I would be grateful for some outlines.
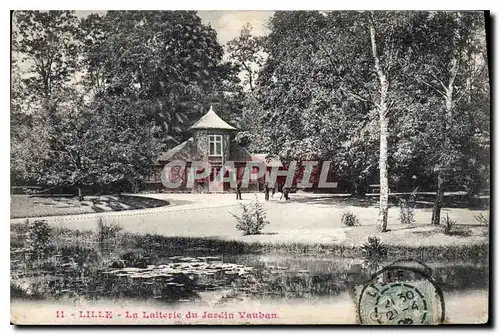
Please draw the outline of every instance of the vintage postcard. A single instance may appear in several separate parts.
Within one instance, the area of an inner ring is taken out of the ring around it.
[[[490,130],[489,11],[87,11],[13,11],[11,17],[11,146],[10,279],[11,323],[17,325],[398,325],[483,324],[489,323],[490,234]]]

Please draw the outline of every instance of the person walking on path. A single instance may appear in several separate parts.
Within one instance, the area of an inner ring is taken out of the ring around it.
[[[280,200],[284,197],[288,202],[289,198],[289,188],[284,185],[283,184],[282,193],[282,197],[281,195]]]
[[[287,187],[283,186],[283,195],[285,198],[285,200],[290,200],[290,197],[288,196],[290,193],[290,189]]]
[[[237,183],[236,192],[236,200],[242,200],[241,193],[241,189],[242,183],[240,179]]]
[[[268,201],[269,199],[269,193],[270,191],[268,182],[266,181],[264,185],[265,201]]]

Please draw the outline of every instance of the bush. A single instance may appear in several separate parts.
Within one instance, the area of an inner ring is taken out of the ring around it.
[[[48,248],[51,235],[51,230],[46,220],[36,220],[31,223],[28,223],[28,228],[26,242],[26,247],[32,251],[39,258]]]
[[[452,236],[468,236],[471,234],[471,230],[469,229],[457,226],[456,221],[453,220],[449,218],[448,213],[445,218],[442,218],[442,231],[445,235]]]
[[[489,219],[487,218],[481,213],[482,214],[477,215],[474,216],[477,222],[482,225],[485,226],[489,226]]]
[[[357,225],[361,225],[358,218],[355,214],[350,211],[347,211],[342,214],[341,221],[342,224],[348,227],[351,227]]]
[[[476,220],[481,226],[486,227],[486,229],[482,231],[482,236],[489,236],[489,220],[490,219],[486,218],[482,213],[477,216],[474,216]]]
[[[97,223],[98,224],[97,239],[100,251],[106,251],[111,249],[111,246],[116,246],[116,239],[117,235],[122,229],[122,227],[116,224],[112,223],[109,224],[105,223],[103,218],[99,216]]]
[[[361,249],[365,258],[371,260],[378,259],[382,259],[387,257],[387,247],[382,243],[380,241],[377,237],[368,237],[368,241],[364,243],[361,247]]]
[[[240,202],[240,207],[242,208],[242,212],[239,216],[232,213],[230,214],[235,218],[237,222],[236,227],[237,230],[242,231],[244,235],[253,235],[260,234],[265,225],[269,224],[269,221],[266,220],[266,214],[264,209],[258,201],[257,196],[255,196],[255,200],[252,204],[248,205],[242,204]]]
[[[411,225],[415,224],[416,220],[415,219],[414,207],[414,203],[415,202],[410,199],[409,201],[403,198],[399,198],[400,220],[401,223],[407,225]]]

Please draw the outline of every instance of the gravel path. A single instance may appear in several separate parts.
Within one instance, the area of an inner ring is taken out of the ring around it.
[[[156,208],[118,212],[86,214],[41,218],[56,226],[77,229],[96,229],[98,217],[104,218],[105,222],[119,224],[128,232],[143,234],[147,233],[168,236],[204,237],[227,239],[235,239],[248,242],[305,243],[340,243],[348,245],[362,244],[368,236],[378,235],[385,243],[397,245],[448,245],[482,243],[487,243],[488,237],[482,231],[483,227],[477,225],[474,215],[482,213],[487,217],[488,211],[475,211],[460,208],[444,209],[442,215],[448,214],[451,219],[456,220],[458,224],[464,224],[472,227],[474,234],[468,237],[447,236],[439,232],[432,233],[438,228],[428,225],[433,210],[425,208],[416,210],[417,225],[412,229],[399,223],[399,210],[396,206],[389,209],[389,221],[388,226],[391,231],[383,234],[377,234],[375,225],[378,209],[375,205],[358,206],[341,204],[332,195],[316,195],[292,194],[289,202],[279,199],[279,192],[268,202],[264,202],[263,194],[257,195],[267,212],[267,217],[270,222],[262,235],[243,236],[235,228],[235,221],[231,213],[240,213],[239,203],[248,204],[254,200],[255,194],[243,194],[243,201],[236,201],[234,194],[156,194],[142,195],[171,201],[172,205]],[[342,213],[347,210],[354,212],[360,218],[361,226],[347,228],[342,226],[341,221]],[[24,219],[11,219],[12,224],[24,222]]]

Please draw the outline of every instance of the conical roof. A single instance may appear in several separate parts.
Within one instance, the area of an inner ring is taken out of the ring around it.
[[[238,130],[233,127],[220,118],[215,112],[211,105],[209,111],[194,124],[189,128],[193,130],[198,129],[215,129],[234,130]]]

